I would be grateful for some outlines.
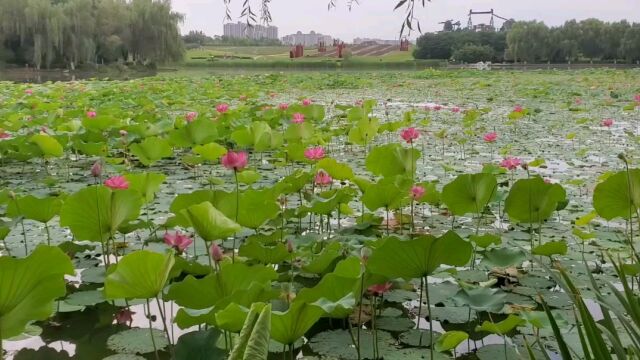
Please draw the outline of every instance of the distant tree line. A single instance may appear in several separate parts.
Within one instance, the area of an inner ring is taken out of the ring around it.
[[[217,36],[214,38],[207,36],[203,31],[191,31],[182,37],[187,49],[208,45],[209,46],[277,46],[282,45],[281,41],[277,39],[260,39],[238,38],[233,38],[225,36]]]
[[[417,40],[414,56],[420,59],[450,59],[466,62],[488,61],[543,62],[550,62],[554,63],[584,61],[600,61],[604,62],[625,61],[630,63],[640,61],[640,24],[631,24],[626,21],[607,23],[594,18],[581,21],[571,20],[558,27],[550,27],[539,21],[522,21],[513,23],[508,30],[499,32],[474,32],[466,30],[425,34]]]
[[[178,26],[183,20],[182,14],[171,11],[171,0],[0,0],[0,63],[4,63],[33,66],[37,68],[62,67],[73,69],[80,65],[120,62],[131,62],[140,64],[159,63],[183,59],[184,48]]]

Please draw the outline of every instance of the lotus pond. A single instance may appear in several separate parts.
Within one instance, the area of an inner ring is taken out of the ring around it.
[[[32,84],[0,83],[0,340],[0,358],[15,359],[454,359],[636,359],[640,354],[640,313],[637,238],[640,233],[640,170],[636,169],[640,153],[640,72],[599,70],[570,72],[488,72],[316,73],[154,77],[127,81],[91,81]]]

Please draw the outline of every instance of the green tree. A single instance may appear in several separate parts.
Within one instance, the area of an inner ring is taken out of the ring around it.
[[[484,45],[477,45],[469,44],[457,50],[453,53],[453,59],[463,62],[468,63],[473,63],[483,61],[489,61],[493,59],[494,55],[494,51],[490,46]]]

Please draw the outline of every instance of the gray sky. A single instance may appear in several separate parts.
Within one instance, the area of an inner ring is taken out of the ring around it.
[[[347,11],[346,0],[336,0],[337,8],[327,11],[328,0],[271,0],[272,25],[279,26],[279,37],[299,31],[307,32],[311,30],[350,41],[355,37],[362,37],[396,39],[404,16],[404,9],[392,10],[398,0],[359,0],[360,5],[355,5],[351,12]],[[626,19],[631,22],[640,22],[640,0],[440,0],[433,0],[423,9],[420,5],[416,10],[423,31],[433,31],[441,28],[438,22],[448,19],[460,20],[464,26],[467,22],[469,9],[486,10],[493,8],[498,15],[519,20],[541,20],[550,25],[558,25],[569,19],[582,19],[594,17],[607,21]],[[173,8],[187,16],[181,32],[186,33],[190,30],[201,30],[210,35],[221,35],[224,16],[223,0],[173,0]],[[234,22],[240,15],[243,0],[231,0]],[[488,16],[476,16],[473,21],[478,23],[490,21]],[[260,0],[249,0],[254,4],[254,8],[258,11]],[[412,34],[412,39],[418,34]]]

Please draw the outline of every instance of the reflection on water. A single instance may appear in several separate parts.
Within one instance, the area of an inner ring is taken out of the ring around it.
[[[113,80],[124,80],[152,76],[157,74],[151,71],[147,72],[134,71],[128,72],[118,72],[114,71],[104,72],[82,71],[71,72],[59,70],[45,70],[37,71],[30,69],[0,69],[0,81],[8,81],[20,83],[34,83],[57,82],[63,82],[90,79]]]

